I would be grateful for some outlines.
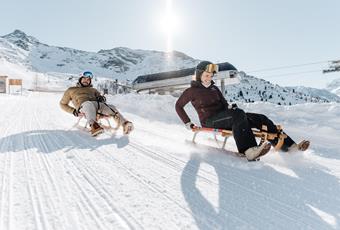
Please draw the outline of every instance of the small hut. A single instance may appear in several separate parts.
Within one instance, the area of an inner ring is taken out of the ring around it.
[[[6,93],[7,83],[7,76],[0,76],[0,93]]]

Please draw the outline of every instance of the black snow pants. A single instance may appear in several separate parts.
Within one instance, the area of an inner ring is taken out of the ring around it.
[[[247,149],[258,145],[257,144],[254,134],[252,132],[251,128],[257,128],[261,131],[262,125],[266,125],[269,133],[276,133],[277,131],[276,125],[266,116],[262,114],[250,113],[246,113],[242,110],[238,108],[234,109],[230,109],[224,110],[216,114],[209,118],[205,122],[201,122],[203,127],[216,128],[232,130],[235,141],[239,152],[244,153]],[[283,145],[281,149],[286,152],[290,146],[295,143],[292,139],[288,136],[285,140]],[[276,145],[278,140],[274,139],[275,140],[270,141],[272,145]]]

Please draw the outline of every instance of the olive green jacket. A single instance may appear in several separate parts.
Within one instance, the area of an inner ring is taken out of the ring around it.
[[[60,102],[60,105],[63,110],[70,113],[73,113],[74,109],[78,110],[81,104],[86,101],[96,101],[96,96],[100,96],[100,92],[94,88],[92,87],[88,87],[74,86],[76,87],[71,87],[66,90]],[[71,100],[74,107],[70,106],[69,103]]]

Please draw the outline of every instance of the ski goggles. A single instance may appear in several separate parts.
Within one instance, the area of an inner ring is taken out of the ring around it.
[[[86,71],[81,75],[84,77],[91,78],[92,80],[93,76],[92,72],[88,71]]]
[[[205,69],[206,72],[213,73],[217,73],[218,71],[218,65],[216,64],[208,64]]]

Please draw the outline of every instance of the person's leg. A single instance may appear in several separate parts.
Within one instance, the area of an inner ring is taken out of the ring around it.
[[[272,120],[271,120],[266,116],[262,114],[252,113],[246,113],[249,123],[252,128],[256,128],[260,130],[262,130],[262,125],[268,126],[267,127],[267,131],[270,133],[277,133],[278,131],[276,126],[273,122]],[[283,145],[281,148],[282,151],[288,151],[288,148],[294,144],[296,143],[286,134],[287,136],[287,138],[285,138]],[[277,144],[278,140],[277,138],[275,139],[270,141],[273,146],[274,146]]]
[[[243,110],[237,108],[237,109],[223,111],[208,119],[204,125],[204,126],[214,128],[230,129],[233,131],[233,135],[239,152],[243,153],[249,148],[257,146],[256,140],[252,132],[245,113]]]
[[[105,115],[112,115],[114,119],[117,123],[118,125],[122,125],[126,120],[122,115],[116,108],[114,105],[109,104],[99,103],[99,108],[98,112]]]
[[[249,148],[257,146],[257,143],[254,135],[252,131],[245,112],[242,110],[237,108],[232,110],[233,123],[232,127],[234,139],[235,139],[239,152],[243,153]]]
[[[104,131],[102,127],[97,123],[96,118],[97,111],[98,107],[98,103],[95,101],[87,101],[83,103],[82,104],[79,110],[79,111],[85,114],[85,117],[91,128],[90,133],[91,131],[92,136],[95,136],[103,132]]]
[[[82,103],[79,110],[80,112],[85,114],[85,119],[86,117],[87,121],[90,125],[90,126],[96,121],[97,105],[98,107],[97,102],[93,101],[86,101]]]
[[[222,111],[218,113],[207,119],[206,122],[202,123],[203,128],[204,127],[213,128],[217,128],[231,130],[232,128],[232,114],[227,111]]]
[[[118,127],[121,126],[123,127],[123,131],[125,135],[126,134],[130,133],[133,129],[134,128],[132,122],[129,121],[125,119],[123,115],[118,111],[114,105],[103,103],[99,103],[99,107],[100,107],[98,111],[99,112],[105,115],[112,115],[114,119],[117,123]]]

